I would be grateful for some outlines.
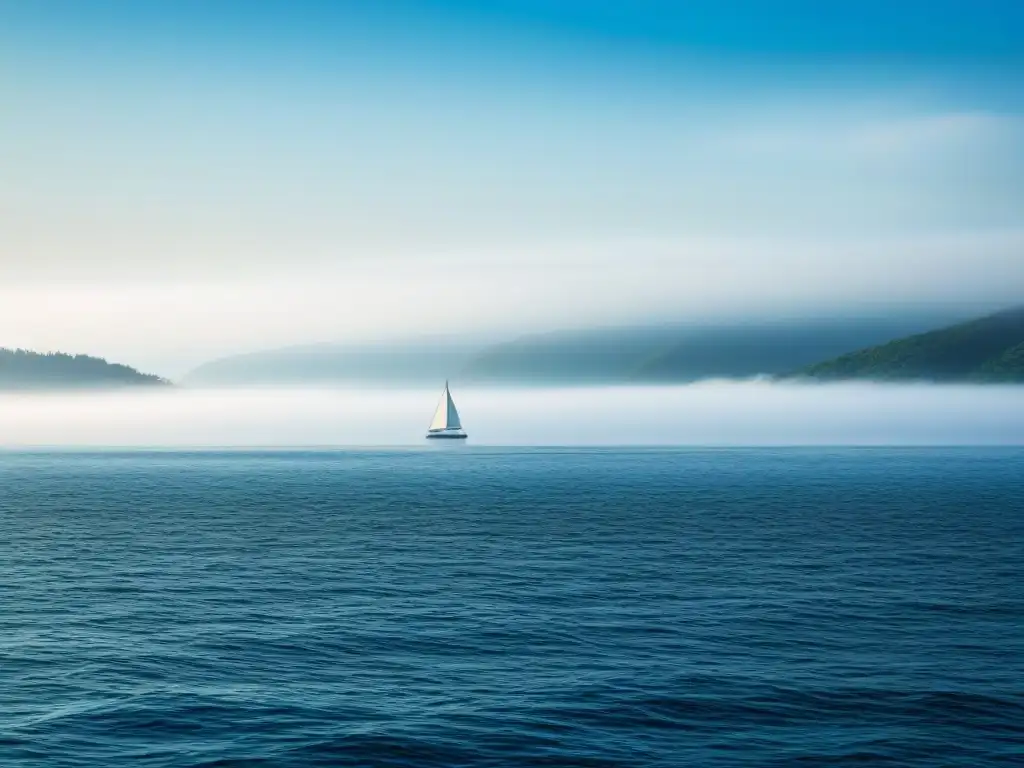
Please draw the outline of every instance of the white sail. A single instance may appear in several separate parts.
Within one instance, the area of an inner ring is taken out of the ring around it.
[[[452,429],[461,429],[461,421],[453,400],[446,384],[445,392],[447,400],[447,428]]]
[[[461,430],[461,423],[459,415],[451,396],[447,381],[445,387],[429,428],[429,432],[434,432],[448,430]]]
[[[444,430],[448,424],[448,402],[450,402],[450,396],[448,390],[447,383],[429,427],[429,431],[435,431]]]

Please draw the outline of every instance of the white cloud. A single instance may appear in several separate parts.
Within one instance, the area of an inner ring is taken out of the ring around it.
[[[790,115],[779,119],[727,128],[711,139],[711,145],[749,157],[785,157],[790,163],[803,158],[818,162],[825,158],[834,163],[853,156],[855,161],[871,158],[896,159],[929,155],[937,162],[942,162],[947,153],[967,148],[978,150],[1020,150],[1024,137],[1024,120],[1019,115],[980,111],[949,111],[863,115],[828,109]]]
[[[985,112],[948,112],[881,121],[853,129],[848,138],[849,145],[856,151],[890,157],[909,153],[922,154],[941,152],[964,147],[985,150],[1008,139],[1018,141],[1024,140],[1024,124],[1019,117]]]

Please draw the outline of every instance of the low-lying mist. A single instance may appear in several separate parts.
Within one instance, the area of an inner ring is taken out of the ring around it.
[[[1024,387],[854,384],[825,385],[758,381],[708,381],[684,386],[642,387],[455,389],[453,393],[472,445],[893,445],[1024,444]],[[438,400],[437,390],[292,389],[288,390],[193,390],[64,394],[0,394],[0,444],[9,447],[79,446],[223,447],[427,445],[424,434]]]

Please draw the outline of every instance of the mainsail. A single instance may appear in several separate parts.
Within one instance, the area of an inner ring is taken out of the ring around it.
[[[448,382],[446,382],[445,387],[429,428],[431,432],[446,430],[457,430],[461,429],[461,424],[459,415],[451,396],[449,389]]]

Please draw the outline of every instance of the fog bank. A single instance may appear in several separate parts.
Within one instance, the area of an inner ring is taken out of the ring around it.
[[[905,445],[1024,444],[1024,387],[851,384],[821,385],[787,383],[710,381],[685,386],[530,389],[455,389],[454,393],[471,445],[678,445],[707,446],[788,445]],[[222,447],[427,445],[423,437],[439,395],[433,390],[389,390],[323,389],[319,390],[179,391],[129,393],[0,395],[0,445],[7,447],[84,446]]]

